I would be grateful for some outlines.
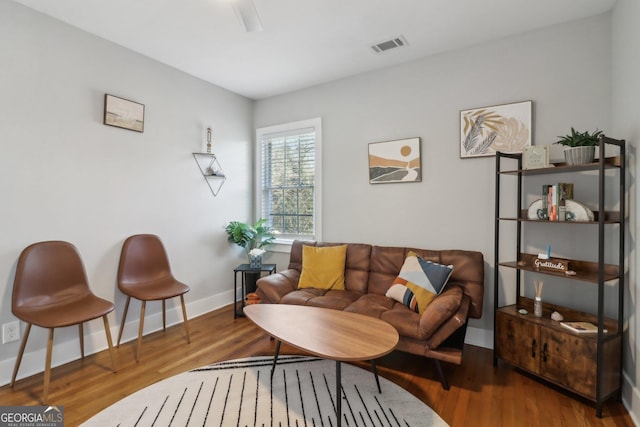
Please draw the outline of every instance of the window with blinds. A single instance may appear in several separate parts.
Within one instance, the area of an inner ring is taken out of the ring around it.
[[[266,218],[271,226],[277,233],[278,241],[291,241],[297,239],[316,239],[319,231],[318,217],[319,195],[318,150],[320,137],[320,123],[318,118],[311,121],[299,122],[267,128],[258,129],[259,175],[257,201],[259,218]]]

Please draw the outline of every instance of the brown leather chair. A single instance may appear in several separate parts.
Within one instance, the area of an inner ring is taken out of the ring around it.
[[[24,249],[18,260],[14,282],[12,300],[12,313],[27,324],[16,362],[11,382],[13,388],[32,324],[49,329],[44,377],[43,404],[47,403],[54,332],[55,328],[78,325],[82,358],[84,358],[84,345],[83,322],[102,317],[113,366],[115,372],[115,359],[107,316],[114,308],[114,304],[94,295],[89,288],[83,263],[75,246],[65,241],[48,241],[33,244]]]
[[[180,296],[187,342],[190,343],[190,336],[184,300],[184,294],[190,290],[188,286],[176,280],[172,275],[168,258],[163,245],[158,236],[147,234],[141,234],[128,237],[122,246],[118,275],[118,287],[125,294],[127,298],[119,333],[117,346],[119,346],[121,339],[131,297],[142,300],[136,356],[136,361],[139,360],[140,350],[143,332],[146,301],[162,300],[163,322],[163,330],[166,330],[166,299]]]

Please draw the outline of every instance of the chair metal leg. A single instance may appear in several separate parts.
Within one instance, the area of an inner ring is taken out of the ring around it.
[[[16,378],[26,345],[29,335],[32,324],[28,322],[27,324],[19,351],[14,369],[10,386],[13,387],[15,383]]]
[[[190,343],[190,334],[187,317],[185,304],[184,299],[184,295],[180,295],[181,304],[182,308],[183,316],[183,321],[187,339],[187,342]]]
[[[139,360],[141,345],[142,338],[143,332],[144,322],[146,303],[147,302],[143,300],[142,302],[140,316],[139,330],[138,337],[136,355],[136,362],[140,361]]]
[[[53,345],[54,332],[54,328],[49,328],[49,335],[47,345],[47,349],[45,367],[44,377],[43,398],[43,404],[46,405],[48,401],[48,392],[50,380],[51,368],[52,351]]]
[[[103,321],[109,349],[111,359],[112,363],[112,370],[113,372],[117,372],[117,368],[115,358],[115,353],[113,347],[112,338],[110,333],[110,329],[108,320],[107,315],[103,315]]]
[[[79,338],[81,354],[81,359],[84,359],[85,355],[84,348],[84,338],[83,327],[83,323],[79,323],[81,324],[78,324],[79,332]]]
[[[123,332],[123,330],[125,323],[128,310],[131,297],[129,296],[128,295],[126,302],[120,327],[119,334],[118,333],[117,347],[119,347],[121,339]]]
[[[162,309],[163,327],[163,331],[166,331],[166,301],[164,298],[162,301]]]

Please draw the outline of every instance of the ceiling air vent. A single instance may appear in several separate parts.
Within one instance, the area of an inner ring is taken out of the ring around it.
[[[403,35],[398,36],[398,37],[388,40],[377,43],[371,46],[371,48],[375,53],[379,54],[389,50],[409,45]]]

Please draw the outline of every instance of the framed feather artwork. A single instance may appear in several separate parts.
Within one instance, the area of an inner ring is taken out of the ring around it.
[[[460,111],[460,158],[466,158],[494,156],[497,151],[508,153],[518,153],[523,152],[524,148],[532,145],[532,100]]]

